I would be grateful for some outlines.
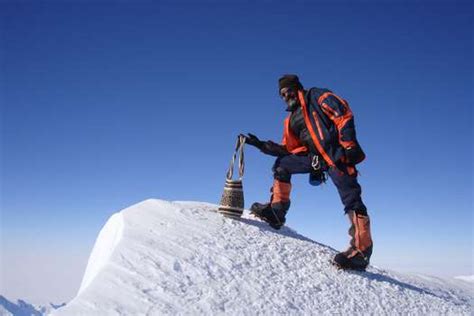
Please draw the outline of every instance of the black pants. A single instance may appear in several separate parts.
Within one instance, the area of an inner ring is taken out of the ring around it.
[[[361,215],[367,215],[367,209],[361,198],[361,187],[357,180],[357,173],[350,176],[345,165],[339,165],[338,168],[328,168],[326,171],[338,190],[342,202],[346,213],[352,210]],[[287,155],[289,156],[278,157],[274,165],[273,170],[275,179],[287,182],[291,182],[291,174],[304,174],[312,172],[311,159],[310,155]]]

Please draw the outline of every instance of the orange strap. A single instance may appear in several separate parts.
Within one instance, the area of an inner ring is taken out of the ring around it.
[[[318,151],[323,157],[330,167],[335,167],[335,164],[326,152],[320,143],[312,126],[310,120],[307,110],[307,106],[302,91],[298,91],[298,95],[300,103],[302,107],[302,111],[304,118],[305,123],[316,147]]]

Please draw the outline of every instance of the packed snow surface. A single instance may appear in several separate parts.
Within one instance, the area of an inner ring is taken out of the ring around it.
[[[146,200],[112,216],[100,233],[90,257],[81,287],[77,296],[64,307],[56,311],[55,315],[162,315],[167,314],[270,315],[287,314],[298,315],[341,314],[409,315],[436,314],[469,315],[472,311],[473,293],[469,288],[430,279],[404,275],[371,267],[365,272],[348,272],[335,269],[329,262],[337,251],[304,237],[286,227],[276,232],[266,224],[245,213],[241,220],[228,219],[215,212],[217,205],[195,202],[171,202],[159,200]]]

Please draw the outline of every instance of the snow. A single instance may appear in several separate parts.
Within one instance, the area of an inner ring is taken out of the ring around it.
[[[13,314],[6,309],[6,308],[1,305],[0,306],[0,316],[12,316]]]
[[[396,315],[442,314],[461,315],[471,315],[474,294],[468,288],[437,280],[405,275],[369,266],[368,272],[349,272],[337,270],[329,262],[336,253],[334,249],[311,240],[286,227],[277,232],[246,212],[241,220],[228,219],[215,212],[217,205],[199,202],[171,202],[160,200],[147,200],[113,215],[101,231],[92,252],[78,295],[64,307],[54,311],[53,315],[144,315],[193,314],[219,315],[290,314],[294,315],[337,314],[351,315],[355,314]]]
[[[466,276],[456,276],[455,279],[461,280],[466,282],[473,283],[474,283],[474,275],[470,275]]]
[[[88,265],[79,290],[79,295],[82,290],[88,286],[107,262],[123,236],[123,227],[124,225],[122,213],[115,213],[108,221],[99,234],[97,241],[89,259]]]

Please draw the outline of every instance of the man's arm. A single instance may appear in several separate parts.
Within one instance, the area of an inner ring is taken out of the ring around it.
[[[265,154],[278,157],[284,156],[290,154],[284,145],[277,144],[270,140],[266,141],[262,141],[258,139],[259,138],[249,132],[247,137],[247,135],[242,135],[245,137],[247,145],[248,144],[256,147]]]
[[[347,162],[353,164],[357,164],[365,159],[365,155],[357,141],[355,128],[353,114],[346,101],[332,93],[325,93],[318,101],[323,111],[334,123],[338,131],[338,139],[341,146],[345,149]]]
[[[272,142],[274,141],[269,140],[265,142],[263,142],[262,148],[259,149],[265,154],[278,157],[285,156],[290,154],[287,150],[285,146]]]

